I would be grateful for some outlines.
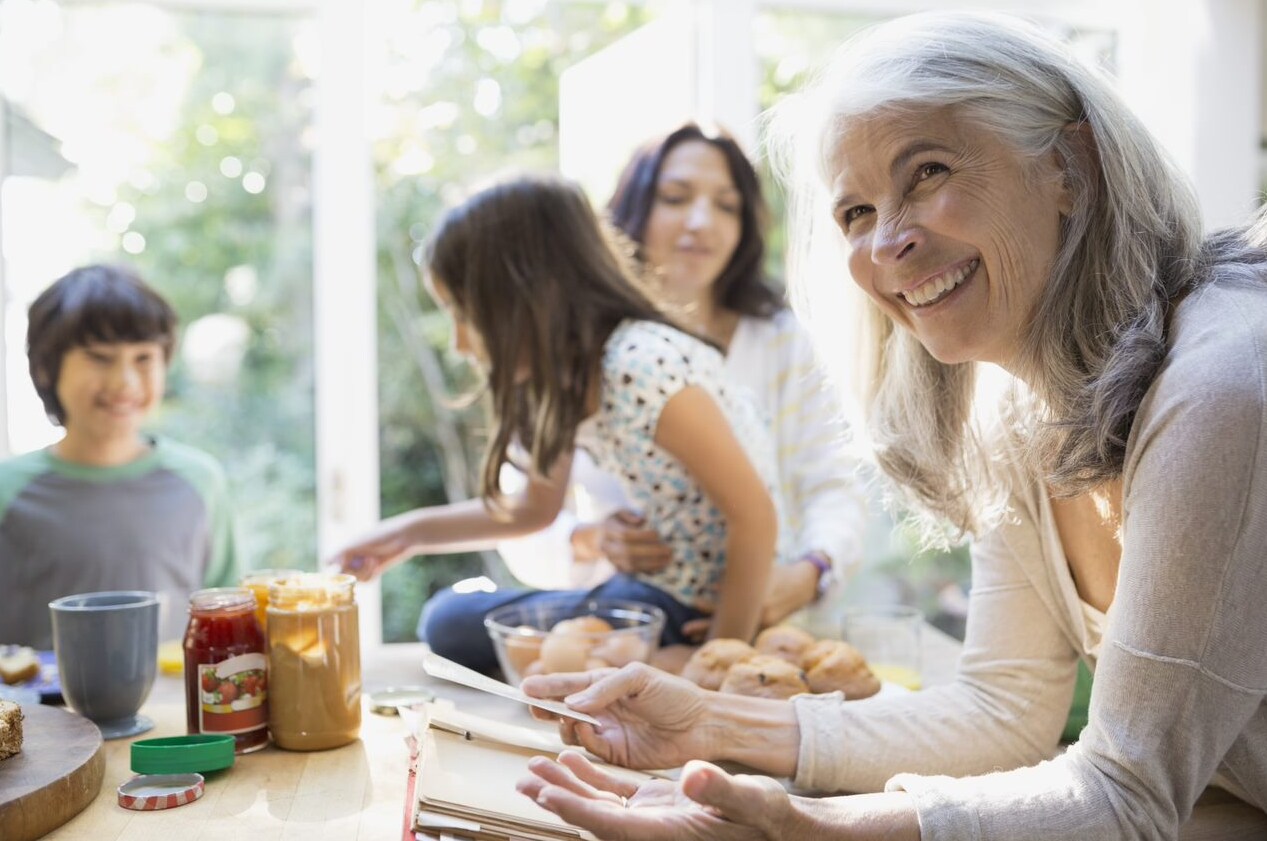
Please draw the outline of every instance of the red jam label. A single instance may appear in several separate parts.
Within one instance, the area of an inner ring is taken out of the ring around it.
[[[267,695],[267,658],[262,653],[247,653],[230,658],[215,664],[199,665],[200,727],[201,732],[234,734],[250,732],[266,727],[268,718]]]

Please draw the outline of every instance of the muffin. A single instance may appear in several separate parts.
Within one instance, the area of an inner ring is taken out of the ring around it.
[[[805,653],[815,642],[814,636],[803,630],[789,625],[775,625],[764,630],[757,636],[754,645],[758,653],[778,657],[799,666]]]
[[[740,640],[720,638],[711,640],[703,645],[690,657],[682,671],[681,675],[708,690],[717,690],[721,685],[728,671],[732,665],[756,654],[755,648]]]
[[[720,692],[765,698],[785,699],[810,691],[805,675],[799,667],[779,657],[759,654],[730,667],[720,687]]]
[[[817,693],[842,692],[848,701],[869,697],[877,693],[881,683],[869,669],[864,658],[856,648],[843,641],[823,640],[811,646],[806,652],[802,662],[810,692]]]

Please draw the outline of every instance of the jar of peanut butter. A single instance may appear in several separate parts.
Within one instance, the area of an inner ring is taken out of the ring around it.
[[[299,573],[275,580],[269,585],[268,638],[270,669],[269,730],[276,745],[289,750],[320,750],[342,746],[358,738],[361,719],[361,676],[358,617],[354,588],[355,577],[344,574]]]

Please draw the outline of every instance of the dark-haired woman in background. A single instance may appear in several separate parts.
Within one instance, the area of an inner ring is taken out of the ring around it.
[[[790,534],[789,562],[775,570],[763,611],[763,624],[771,624],[815,600],[830,584],[847,578],[860,563],[865,509],[852,464],[845,454],[839,406],[815,367],[809,338],[764,274],[766,207],[756,171],[735,140],[726,132],[688,123],[646,142],[627,163],[608,206],[611,221],[636,243],[638,257],[653,274],[659,293],[674,305],[677,320],[725,350],[727,372],[733,381],[750,389],[775,438],[780,488],[786,507],[784,527]],[[571,476],[574,495],[584,500],[594,521],[582,522],[574,512],[565,512],[550,530],[498,546],[513,572],[538,586],[575,586],[598,583],[617,570],[628,572],[656,571],[671,562],[671,551],[623,498],[616,483],[578,452]],[[556,571],[565,560],[558,580],[541,580],[543,561]]]

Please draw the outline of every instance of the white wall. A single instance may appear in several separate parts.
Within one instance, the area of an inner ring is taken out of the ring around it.
[[[1263,75],[1264,12],[1262,0],[1130,0],[1122,3],[1119,21],[1119,76],[1124,97],[1195,182],[1207,226],[1213,228],[1241,223],[1258,202],[1264,120]]]

